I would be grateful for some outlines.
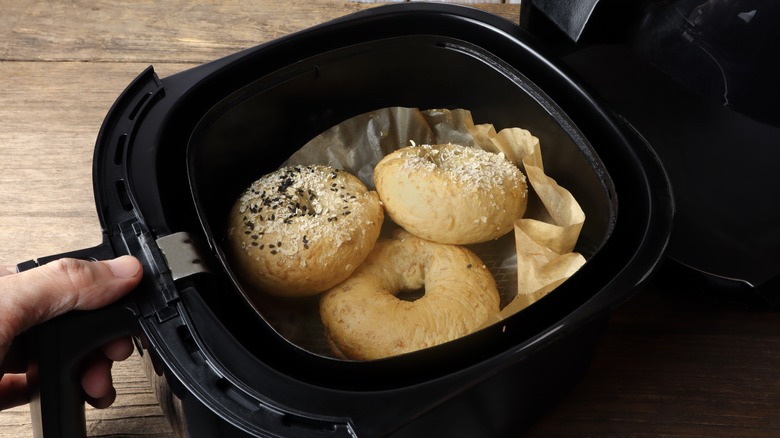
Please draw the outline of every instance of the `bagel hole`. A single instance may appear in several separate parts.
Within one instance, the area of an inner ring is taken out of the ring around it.
[[[421,298],[425,295],[425,288],[418,288],[420,289],[406,290],[402,290],[395,296],[399,299],[404,301],[413,302]]]

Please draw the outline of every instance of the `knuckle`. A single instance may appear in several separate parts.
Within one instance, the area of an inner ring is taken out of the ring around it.
[[[52,268],[61,280],[66,282],[66,286],[74,291],[84,291],[92,287],[96,277],[89,263],[71,258],[58,259],[52,266]]]

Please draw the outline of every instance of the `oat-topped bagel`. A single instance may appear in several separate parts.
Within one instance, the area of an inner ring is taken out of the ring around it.
[[[374,169],[374,184],[387,213],[393,221],[417,236],[442,243],[457,244],[469,244],[483,242],[498,238],[512,230],[514,221],[522,216],[527,206],[527,189],[525,177],[519,169],[502,155],[453,144],[407,146],[385,156]]]
[[[365,259],[377,241],[383,220],[383,209],[376,193],[368,190],[360,180],[347,172],[322,165],[297,165],[282,168],[263,177],[251,184],[235,203],[230,213],[227,236],[231,262],[241,279],[261,291],[280,296],[297,296],[312,295],[330,288],[347,278]]]
[[[453,340],[477,330],[491,316],[499,312],[499,295],[492,275],[475,254],[465,247],[432,242],[421,239],[400,229],[392,239],[380,239],[367,259],[352,276],[323,295],[320,301],[320,314],[329,340],[337,354],[347,358],[360,360],[377,359],[414,351]],[[413,302],[397,298],[398,292],[415,290],[424,288],[424,295]]]

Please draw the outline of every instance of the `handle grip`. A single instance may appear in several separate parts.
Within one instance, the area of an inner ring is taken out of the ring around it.
[[[136,314],[124,299],[111,305],[93,311],[73,311],[30,329],[23,335],[28,359],[28,383],[30,390],[30,406],[34,438],[50,437],[79,438],[86,437],[85,402],[80,382],[79,369],[84,358],[90,353],[108,341],[126,335],[132,334],[137,324]],[[95,247],[42,258],[17,265],[19,272],[62,258],[77,258],[85,260],[103,260],[115,257],[114,251],[105,243]]]

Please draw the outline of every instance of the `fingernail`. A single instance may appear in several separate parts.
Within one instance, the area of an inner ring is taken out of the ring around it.
[[[123,256],[115,259],[104,261],[109,267],[114,275],[119,278],[129,278],[135,276],[140,269],[140,264],[136,259],[130,256]]]

